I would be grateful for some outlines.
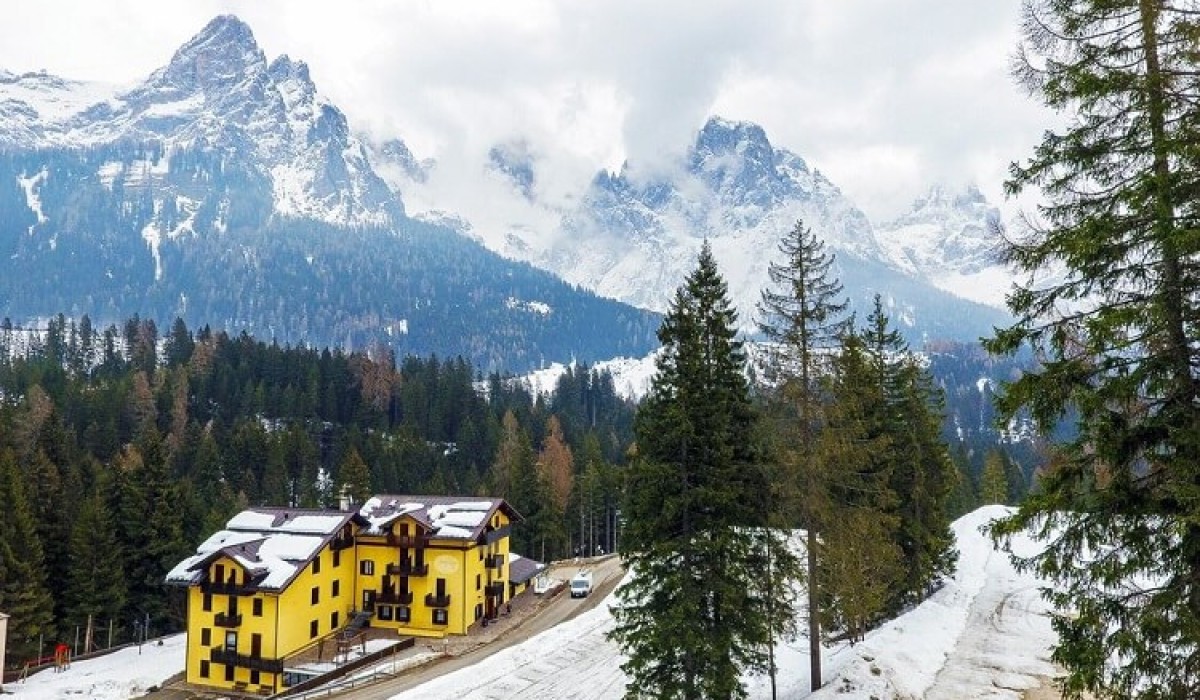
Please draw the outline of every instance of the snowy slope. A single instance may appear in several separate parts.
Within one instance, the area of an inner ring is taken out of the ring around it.
[[[24,681],[6,684],[3,690],[17,700],[58,700],[68,698],[95,700],[123,700],[140,697],[152,686],[159,686],[170,677],[184,671],[187,635],[179,634],[162,639],[161,645],[154,641],[141,646],[128,648],[95,659],[73,662],[66,671],[60,673],[51,668],[34,674]]]
[[[780,646],[777,656],[781,669],[778,684],[780,698],[989,698],[1018,700],[1021,690],[1037,686],[1041,678],[1054,673],[1047,656],[1054,637],[1036,588],[1038,581],[1015,571],[1004,554],[995,551],[978,527],[1009,511],[994,505],[964,516],[953,525],[960,553],[959,571],[941,590],[917,608],[868,635],[867,641],[855,646],[839,645],[825,651],[826,686],[816,693],[809,693],[807,644],[803,639]],[[623,659],[617,646],[604,638],[614,624],[609,610],[613,597],[598,607],[520,645],[506,649],[474,665],[397,696],[393,700],[453,697],[463,700],[515,698],[546,700],[569,697],[579,700],[604,700],[622,697],[626,680],[619,667]],[[766,678],[746,678],[752,699],[770,697]],[[1029,553],[1035,544],[1019,540],[1013,544],[1018,552]]]
[[[981,303],[1002,308],[1005,294],[1009,291],[1014,277],[999,261],[997,227],[1001,225],[1001,212],[988,202],[979,189],[971,185],[959,193],[936,185],[914,202],[910,211],[895,220],[878,225],[874,231],[888,261],[898,268],[927,280],[939,288]]]

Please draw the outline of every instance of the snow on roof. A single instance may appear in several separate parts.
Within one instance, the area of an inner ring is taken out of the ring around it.
[[[509,580],[514,583],[522,583],[532,578],[547,567],[545,564],[526,558],[514,553],[510,552],[508,556],[509,566]]]
[[[491,514],[504,503],[501,499],[480,499],[468,500],[452,497],[386,496],[374,496],[361,507],[359,514],[371,524],[364,534],[382,535],[387,527],[403,515],[409,515],[427,527],[434,538],[473,539],[480,535]]]
[[[282,509],[261,509],[244,511],[233,517],[227,524],[228,528],[234,530],[270,531],[303,534],[332,534],[344,524],[346,518],[344,513],[308,513],[301,511]]]
[[[298,511],[294,509],[253,509],[241,512],[228,521],[227,529],[216,532],[197,548],[197,553],[181,561],[168,573],[166,580],[171,583],[190,584],[203,582],[207,565],[218,556],[226,556],[245,569],[258,588],[280,590],[307,564],[353,515],[352,513],[308,511]]]

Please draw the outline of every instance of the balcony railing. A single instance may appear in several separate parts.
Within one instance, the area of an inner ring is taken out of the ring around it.
[[[393,591],[385,591],[376,596],[376,603],[381,604],[406,605],[411,605],[413,600],[413,595],[412,591],[395,592]]]
[[[215,625],[219,627],[230,628],[237,628],[242,624],[243,616],[239,613],[234,614],[224,613],[217,613],[215,617]]]
[[[503,594],[505,584],[501,581],[495,581],[487,584],[485,587],[485,594],[489,596],[498,596]]]
[[[404,576],[426,576],[428,573],[428,562],[422,562],[419,566],[409,561],[405,561],[398,564],[388,564],[387,569],[387,573],[391,575]]]
[[[485,557],[485,568],[502,569],[505,558],[503,555],[496,554]]]
[[[355,543],[354,539],[351,537],[339,537],[331,540],[331,551],[339,551],[348,549],[353,547]]]
[[[449,594],[436,595],[435,593],[430,593],[425,596],[425,604],[427,607],[440,608],[445,608],[450,606],[450,598]]]
[[[283,673],[283,662],[279,659],[268,659],[260,657],[239,654],[235,651],[219,647],[213,647],[210,652],[210,660],[214,663],[237,666],[269,673]]]
[[[201,592],[207,594],[227,595],[236,596],[247,596],[254,595],[255,591],[252,587],[231,582],[221,582],[205,581],[200,584]]]

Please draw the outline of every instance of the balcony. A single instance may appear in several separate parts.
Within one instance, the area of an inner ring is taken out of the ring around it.
[[[393,591],[385,591],[376,596],[376,604],[411,605],[413,600],[413,595],[412,591],[403,591],[398,593]]]
[[[332,540],[330,545],[332,551],[339,551],[348,549],[353,547],[355,543],[353,537],[339,537]]]
[[[439,595],[432,593],[425,595],[425,604],[427,607],[438,608],[445,608],[450,606],[450,598],[449,594],[443,594]]]
[[[504,592],[505,584],[501,580],[488,583],[485,587],[485,594],[489,596],[501,596]]]
[[[386,572],[390,575],[405,576],[426,576],[428,573],[428,563],[423,563],[416,565],[406,560],[398,564],[388,564]]]
[[[217,613],[215,617],[215,625],[219,627],[228,628],[238,628],[242,623],[243,616],[239,613]]]
[[[252,587],[231,582],[219,582],[205,581],[200,584],[201,592],[207,594],[238,596],[249,596],[254,595],[256,591]]]
[[[210,660],[214,663],[236,666],[269,673],[282,673],[283,667],[282,659],[267,659],[260,657],[250,656],[239,654],[236,651],[219,647],[213,647],[210,652]]]
[[[497,554],[485,557],[485,567],[498,570],[503,568],[505,557],[506,556]]]

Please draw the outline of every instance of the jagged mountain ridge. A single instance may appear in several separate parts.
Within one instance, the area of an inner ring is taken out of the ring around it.
[[[528,216],[519,221],[462,226],[494,250],[556,272],[566,280],[645,308],[663,310],[692,265],[703,239],[710,240],[746,327],[752,326],[753,311],[781,236],[799,220],[812,227],[838,257],[838,272],[855,307],[865,314],[875,293],[881,293],[891,312],[913,339],[933,337],[973,340],[1004,321],[1001,296],[1009,278],[994,262],[989,222],[999,215],[974,188],[956,195],[937,188],[917,202],[912,213],[877,227],[836,185],[797,154],[772,145],[761,126],[713,117],[699,130],[692,145],[671,169],[654,173],[640,172],[636,163],[628,163],[618,172],[601,171],[568,205],[552,205],[538,198],[538,158],[527,149],[493,148],[486,168],[495,176],[508,178],[513,201],[525,200]],[[412,190],[419,183],[389,180],[392,185]]]
[[[546,272],[502,258],[447,228],[408,218],[400,201],[379,177],[342,112],[317,92],[306,65],[285,56],[269,62],[247,26],[235,17],[221,16],[183,45],[166,65],[135,86],[117,87],[72,81],[43,74],[0,74],[0,314],[29,323],[59,313],[91,315],[94,322],[118,322],[135,313],[167,323],[177,314],[193,325],[210,324],[284,341],[358,347],[380,340],[403,353],[464,355],[482,369],[526,370],[548,361],[647,353],[654,345],[658,316],[577,289]]]
[[[176,51],[170,62],[138,85],[125,89],[66,80],[38,73],[0,82],[0,144],[10,148],[74,148],[123,143],[159,142],[164,152],[181,147],[217,151],[245,158],[271,182],[274,210],[280,216],[311,219],[335,225],[389,225],[403,217],[403,207],[371,167],[362,144],[351,132],[344,114],[318,93],[305,64],[283,55],[269,63],[247,24],[230,15],[218,17]],[[111,165],[109,177],[138,166],[157,174],[158,162]]]

